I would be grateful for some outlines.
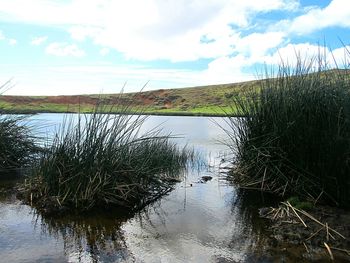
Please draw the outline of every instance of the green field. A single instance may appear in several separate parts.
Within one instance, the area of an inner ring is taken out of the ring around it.
[[[165,89],[140,92],[136,93],[92,95],[56,96],[0,96],[0,109],[6,112],[20,113],[75,112],[92,112],[94,105],[101,100],[106,105],[131,105],[131,110],[141,109],[145,113],[149,114],[170,115],[203,115],[220,116],[228,113],[235,114],[232,106],[232,97],[241,94],[244,90],[257,87],[259,81],[244,82],[231,84],[213,85],[174,89]],[[113,111],[118,112],[118,108]]]

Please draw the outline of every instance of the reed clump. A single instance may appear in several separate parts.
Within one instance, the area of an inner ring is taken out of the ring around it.
[[[31,175],[27,179],[21,189],[24,198],[38,207],[50,210],[54,208],[82,211],[98,208],[112,206],[123,207],[130,211],[139,209],[172,189],[173,184],[180,179],[188,161],[193,157],[193,152],[186,149],[180,149],[170,141],[171,135],[162,135],[158,128],[144,133],[142,127],[147,117],[136,112],[132,112],[128,106],[122,106],[117,109],[120,114],[99,113],[99,112],[116,111],[115,107],[107,109],[102,105],[97,105],[93,114],[79,114],[75,120],[67,118],[60,130],[56,134],[51,144],[35,166]]]
[[[15,174],[18,170],[20,168],[28,166],[33,160],[33,156],[38,150],[35,144],[35,138],[31,131],[31,127],[26,122],[26,116],[17,116],[5,115],[0,108],[0,174]],[[0,86],[0,97],[2,92],[7,90],[11,82],[7,82]]]
[[[262,81],[258,90],[249,91],[243,96],[235,96],[234,101],[234,106],[243,118],[230,118],[229,124],[232,129],[227,131],[232,139],[231,146],[235,153],[235,165],[231,175],[234,180],[247,187],[269,191],[288,196],[312,197],[314,201],[323,200],[331,204],[350,207],[350,162],[350,71],[346,69],[330,69],[327,59],[323,55],[309,59],[302,59],[299,55],[296,65],[281,64],[278,70],[277,75]]]

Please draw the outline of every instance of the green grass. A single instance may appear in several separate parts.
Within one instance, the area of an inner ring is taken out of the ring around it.
[[[80,114],[78,120],[68,119],[65,124],[56,135],[53,142],[44,153],[22,187],[21,191],[25,199],[33,203],[38,207],[50,207],[55,209],[66,208],[70,210],[85,211],[97,207],[120,206],[129,211],[134,211],[171,190],[175,182],[181,179],[181,175],[189,159],[193,158],[193,152],[185,149],[180,149],[170,141],[170,136],[161,134],[159,130],[152,130],[143,134],[139,133],[147,117],[138,112],[133,113],[137,115],[117,114],[99,114],[99,112],[114,111],[110,107],[96,106],[93,115]],[[122,106],[114,110],[130,113],[131,109],[127,106]]]
[[[307,201],[301,201],[298,196],[293,196],[285,200],[288,202],[294,207],[298,209],[305,210],[309,210],[313,208],[313,204],[311,202]]]
[[[8,96],[0,97],[0,107],[7,111],[20,113],[53,112],[94,112],[94,106],[99,98],[103,100],[105,105],[123,104],[131,106],[132,110],[142,107],[146,109],[145,112],[153,114],[184,115],[224,115],[227,110],[231,110],[229,106],[234,95],[241,94],[246,88],[256,88],[258,84],[257,80],[248,82],[195,87],[176,89],[162,90],[139,92],[135,93],[117,94],[66,96]]]
[[[232,112],[232,107],[230,106],[220,107],[222,106],[203,106],[199,107],[196,107],[185,110],[181,109],[182,108],[161,109],[157,110],[152,108],[145,111],[146,114],[169,115],[187,115],[208,116],[223,116],[227,114]]]
[[[234,106],[242,115],[248,117],[237,119],[231,118],[229,124],[233,128],[227,130],[232,140],[230,147],[236,156],[232,179],[247,187],[270,191],[286,196],[293,195],[312,198],[345,207],[349,207],[350,201],[350,105],[350,80],[349,71],[343,70],[329,70],[326,63],[326,58],[320,56],[309,61],[298,58],[298,64],[293,66],[281,64],[276,78],[268,78],[260,83],[260,88],[249,91],[243,96],[234,96]]]
[[[0,110],[1,108],[4,112],[11,113],[55,113],[78,112],[84,112],[88,113],[93,111],[93,105],[79,104],[81,105],[72,105],[52,103],[44,103],[39,105],[33,104],[24,104],[12,103],[1,101],[0,102]]]
[[[222,116],[220,115],[232,114],[234,115],[238,112],[231,106],[204,106],[202,107],[198,107],[188,110],[192,113],[196,113],[212,115],[217,115]]]

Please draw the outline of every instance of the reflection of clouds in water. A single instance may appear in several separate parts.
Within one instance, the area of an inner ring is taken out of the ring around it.
[[[143,124],[140,130],[140,135],[155,128],[163,130],[161,134],[166,135],[170,134],[176,137],[173,140],[181,146],[188,145],[192,147],[195,146],[197,150],[208,154],[211,151],[218,151],[218,149],[223,151],[227,149],[225,145],[220,144],[220,141],[225,140],[226,136],[225,132],[219,128],[218,124],[225,126],[227,126],[223,118],[194,117],[188,116],[185,117],[181,116],[149,116]],[[67,114],[67,117],[64,117],[64,114],[40,114],[29,118],[41,128],[40,130],[44,135],[53,136],[54,132],[59,130],[60,126],[65,119],[70,120],[77,120],[77,114]],[[136,116],[132,116],[130,120],[135,120]]]
[[[64,262],[64,251],[61,245],[62,240],[46,235],[42,235],[41,231],[33,226],[33,219],[31,207],[19,204],[1,204],[0,209],[2,215],[0,218],[0,260],[7,260],[3,262]]]
[[[77,262],[86,263],[90,263],[101,262],[97,259],[93,259],[90,253],[89,253],[85,251],[81,252],[77,252],[73,251],[74,252],[68,253],[66,252],[68,260],[68,262],[73,263],[79,263]]]
[[[201,155],[203,159],[207,160],[208,164],[213,166],[219,164],[222,157],[229,149],[223,144],[221,142],[226,140],[227,136],[225,132],[219,126],[227,127],[227,124],[223,118],[194,117],[166,116],[152,116],[146,120],[143,127],[143,131],[146,131],[155,127],[163,127],[163,133],[181,136],[173,140],[182,146],[194,147],[196,151]]]
[[[224,186],[219,186],[216,181],[196,187],[188,188],[178,188],[168,196],[160,201],[162,204],[157,206],[162,208],[160,209],[156,208],[148,213],[144,218],[136,217],[126,223],[123,227],[126,239],[126,244],[136,259],[142,259],[146,262],[159,262],[162,257],[169,259],[169,262],[215,262],[214,257],[235,260],[239,260],[243,259],[251,243],[252,236],[246,236],[250,232],[245,226],[248,224],[238,211],[232,211],[232,201],[236,198],[236,194],[232,187]],[[239,239],[240,242],[231,247],[234,239]],[[139,246],[144,242],[148,246]],[[182,204],[186,201],[186,207]],[[186,199],[184,199],[185,195],[186,190]]]
[[[216,124],[211,121],[211,118],[203,117],[194,117],[186,116],[188,117],[172,116],[150,116],[145,123],[143,127],[144,131],[151,129],[155,127],[162,127],[165,134],[171,133],[173,135],[178,135],[183,138],[178,138],[177,142],[182,143],[188,143],[192,145],[204,145],[210,147],[214,144],[212,142],[220,138],[218,137],[224,136],[224,132],[219,129]],[[219,121],[220,121],[220,118],[214,118]]]
[[[244,259],[250,246],[254,241],[254,234],[249,211],[242,209],[236,188],[224,184],[218,179],[219,175],[218,165],[221,161],[221,155],[227,150],[226,146],[219,144],[217,140],[222,140],[226,134],[210,118],[200,117],[184,117],[150,116],[144,124],[141,131],[146,131],[158,126],[162,127],[165,134],[170,133],[184,137],[173,139],[182,146],[187,145],[202,153],[212,166],[211,170],[197,172],[191,171],[184,182],[177,184],[175,190],[132,218],[123,223],[117,220],[118,213],[109,212],[109,216],[97,214],[91,218],[70,218],[38,221],[38,225],[42,224],[42,231],[35,229],[29,211],[6,215],[6,222],[0,216],[0,225],[11,225],[10,220],[19,217],[18,222],[25,230],[15,233],[12,241],[15,248],[8,249],[14,254],[19,252],[26,254],[23,250],[28,245],[28,252],[37,254],[27,256],[35,261],[46,255],[50,258],[59,260],[63,257],[71,262],[195,262],[238,261]],[[34,117],[57,124],[63,121],[63,114],[43,114]],[[8,230],[0,228],[0,232],[5,232],[5,236],[0,236],[0,256],[10,253],[1,247],[1,242],[5,242],[9,235]],[[205,184],[197,183],[202,175],[210,175],[214,178]],[[222,122],[222,118],[213,118],[218,122]],[[16,229],[16,224],[8,229]],[[13,262],[21,262],[14,257]]]
[[[244,258],[252,242],[251,229],[247,229],[247,223],[240,213],[232,209],[232,201],[237,198],[236,190],[228,185],[224,186],[218,181],[217,168],[227,148],[217,142],[224,139],[227,134],[208,118],[195,118],[173,117],[166,122],[174,134],[181,133],[185,135],[184,141],[190,141],[189,145],[194,145],[196,150],[207,156],[208,163],[214,166],[211,172],[189,175],[187,183],[179,184],[175,190],[161,200],[161,209],[156,209],[147,213],[147,221],[136,217],[126,223],[123,227],[127,245],[137,259],[141,259],[147,262],[168,262],[163,259],[169,259],[170,262],[214,262],[219,259],[232,260],[236,261]],[[196,183],[200,177],[208,173],[215,178],[206,184],[200,184]],[[164,117],[152,119],[159,124]],[[191,182],[194,186],[186,188]],[[239,244],[233,240],[240,240]],[[140,245],[147,242],[147,246]],[[217,122],[222,121],[218,117]]]

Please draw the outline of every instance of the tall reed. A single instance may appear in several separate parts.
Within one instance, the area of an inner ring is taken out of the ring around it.
[[[104,105],[97,105],[93,114],[79,114],[76,120],[67,118],[65,124],[55,136],[52,144],[44,154],[34,169],[32,175],[27,179],[23,189],[27,199],[44,206],[64,207],[76,210],[88,210],[94,207],[102,207],[111,205],[124,207],[129,210],[136,210],[170,190],[176,180],[180,178],[181,172],[185,167],[188,159],[192,157],[192,152],[185,149],[179,149],[171,142],[169,135],[161,135],[159,128],[144,133],[141,128],[147,117],[134,112],[127,106],[121,106],[117,109],[120,114],[99,113],[109,111],[114,112],[115,108],[106,109]],[[137,115],[128,115],[133,112]]]
[[[317,200],[321,198],[333,204],[350,207],[350,199],[350,92],[350,71],[346,69],[330,69],[326,57],[320,55],[311,59],[304,59],[299,56],[296,65],[287,65],[282,63],[276,76],[270,76],[261,82],[259,90],[249,91],[243,96],[235,96],[234,105],[244,117],[238,119],[230,117],[229,123],[232,129],[227,131],[232,139],[231,147],[236,153],[235,165],[231,177],[245,186],[273,192],[283,195],[291,195],[310,196]]]
[[[7,115],[0,109],[0,174],[12,174],[22,167],[29,165],[38,149],[35,144],[35,138],[32,133],[30,126],[26,121],[26,116],[17,116]],[[0,97],[2,93],[8,89],[11,83],[9,81],[4,84],[0,86]]]

